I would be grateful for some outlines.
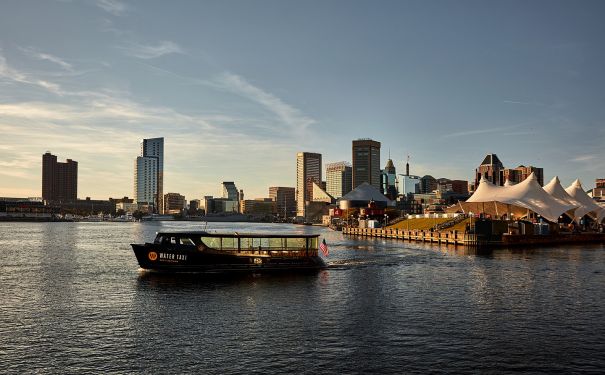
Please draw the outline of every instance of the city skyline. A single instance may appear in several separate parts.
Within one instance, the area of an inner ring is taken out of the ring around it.
[[[104,198],[131,195],[133,146],[142,138],[165,137],[164,190],[199,199],[205,194],[220,195],[220,181],[233,181],[251,197],[265,197],[269,186],[296,186],[296,152],[321,153],[323,165],[342,160],[351,162],[350,141],[369,137],[382,143],[381,168],[386,162],[388,148],[399,174],[404,168],[406,155],[411,154],[411,174],[470,180],[485,154],[496,153],[507,167],[529,164],[544,168],[544,181],[558,174],[564,186],[579,177],[588,190],[604,174],[605,162],[602,148],[605,138],[603,95],[605,52],[602,46],[604,4],[597,2],[574,3],[553,1],[491,3],[468,1],[445,3],[385,1],[379,8],[373,2],[327,2],[182,3],[101,1],[75,2],[6,3],[0,20],[0,196],[41,196],[40,155],[49,150],[60,159],[78,160],[78,197]]]

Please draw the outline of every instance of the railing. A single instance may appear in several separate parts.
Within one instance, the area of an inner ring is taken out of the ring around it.
[[[434,228],[436,230],[441,230],[449,228],[456,225],[461,222],[467,219],[466,215],[460,215],[455,217],[451,220],[435,225]]]
[[[467,233],[456,231],[443,232],[428,230],[412,230],[375,228],[355,228],[347,227],[343,229],[343,234],[383,238],[397,239],[444,244],[460,245],[474,247],[481,247],[523,245],[550,244],[563,243],[583,243],[592,242],[605,243],[605,234],[599,233],[589,233],[574,235],[552,235],[548,236],[540,235],[515,235],[493,236],[479,235],[472,233]]]
[[[318,256],[318,249],[290,249],[268,248],[261,248],[243,248],[238,250],[237,248],[233,248],[211,249],[214,253],[226,253],[234,255],[245,256],[275,257],[299,257]]]
[[[469,246],[475,246],[479,243],[476,234],[464,233],[458,231],[442,232],[436,231],[414,230],[371,228],[349,228],[343,228],[343,234],[356,235],[371,237],[387,238],[426,242],[442,244],[464,245]]]

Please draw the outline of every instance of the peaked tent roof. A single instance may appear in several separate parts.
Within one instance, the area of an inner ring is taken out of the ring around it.
[[[528,209],[542,216],[552,222],[556,222],[561,214],[577,207],[577,206],[564,201],[549,194],[540,186],[534,173],[532,173],[522,182],[513,186],[505,187],[496,186],[483,178],[482,178],[478,188],[472,196],[466,201],[470,203],[480,203],[495,202]]]
[[[350,192],[339,199],[339,200],[358,201],[368,201],[372,200],[376,202],[389,202],[389,199],[385,196],[375,187],[366,182],[364,182],[356,188]]]
[[[588,214],[596,219],[602,214],[603,208],[599,205],[590,197],[586,193],[583,189],[580,181],[577,178],[565,191],[572,197],[578,201],[582,204],[582,208],[586,211],[580,215],[576,212],[576,221],[586,214]]]
[[[583,204],[567,193],[567,192],[561,185],[558,176],[555,176],[548,184],[544,186],[544,190],[551,195],[562,200],[566,202],[577,206],[576,210],[571,210],[567,212],[567,215],[573,219],[580,218],[590,211],[583,205]]]
[[[599,205],[602,209],[602,210],[598,216],[598,218],[597,219],[600,224],[605,218],[605,203],[599,203]]]

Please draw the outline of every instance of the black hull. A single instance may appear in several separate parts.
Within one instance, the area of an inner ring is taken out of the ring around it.
[[[199,251],[194,248],[177,250],[157,244],[131,244],[141,268],[152,271],[175,273],[176,272],[205,273],[239,272],[243,273],[252,272],[308,271],[316,271],[327,267],[319,256],[297,257],[288,257],[234,254],[222,254],[216,251]]]

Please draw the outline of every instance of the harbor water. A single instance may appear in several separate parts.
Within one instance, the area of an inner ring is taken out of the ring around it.
[[[395,240],[348,237],[325,228],[279,224],[208,223],[208,231],[320,233],[329,245],[328,269],[313,274],[191,275],[158,275],[140,270],[129,244],[151,241],[158,229],[201,230],[205,225],[191,222],[144,223],[0,223],[0,373],[192,373],[215,374],[246,373],[508,373],[605,372],[605,245],[593,245],[506,249],[475,253],[468,249]]]

